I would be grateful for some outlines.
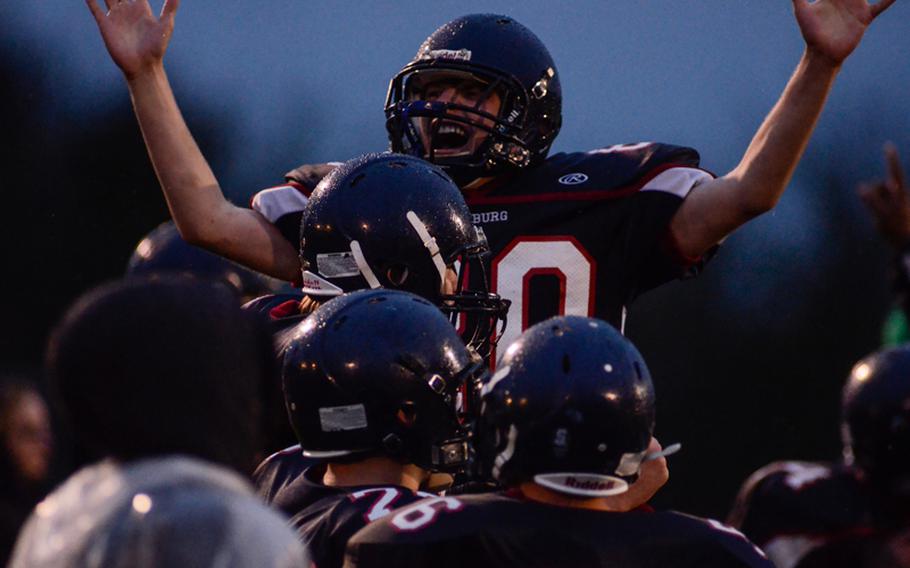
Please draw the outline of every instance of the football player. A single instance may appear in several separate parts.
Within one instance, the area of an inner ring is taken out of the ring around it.
[[[482,469],[508,489],[502,494],[430,498],[401,509],[365,528],[350,540],[345,566],[413,566],[441,568],[451,566],[594,567],[771,566],[759,550],[740,534],[715,522],[673,512],[657,512],[646,506],[628,509],[642,502],[637,495],[630,503],[628,496],[642,470],[663,459],[664,452],[650,447],[653,439],[655,396],[648,368],[635,347],[608,323],[595,319],[573,316],[549,319],[528,329],[507,349],[495,375],[482,385],[480,416],[477,423],[475,447]]]
[[[71,566],[265,566],[279,568],[307,565],[303,548],[280,516],[260,503],[246,479],[258,447],[259,386],[274,366],[268,329],[255,317],[240,310],[234,294],[220,284],[184,277],[136,278],[98,288],[76,301],[55,331],[48,346],[46,368],[64,404],[68,430],[86,464],[37,506],[19,537],[10,566],[28,568]]]
[[[391,510],[429,495],[418,491],[434,471],[454,471],[467,464],[469,451],[466,426],[470,402],[465,396],[486,374],[484,362],[473,357],[445,316],[429,301],[406,292],[379,289],[354,292],[334,299],[320,307],[294,329],[284,360],[282,372],[287,411],[305,457],[317,460],[311,468],[275,490],[267,489],[273,505],[287,513],[319,567],[341,566],[346,540],[367,523],[387,515]]]
[[[222,282],[235,291],[243,302],[268,294],[273,294],[283,289],[286,285],[282,282],[252,271],[198,247],[186,243],[180,236],[173,222],[169,221],[161,224],[142,238],[128,261],[126,272],[127,277],[183,274]]]
[[[509,303],[487,292],[486,278],[479,278],[475,289],[467,290],[461,286],[466,273],[483,274],[482,256],[489,254],[485,237],[473,225],[472,218],[456,185],[438,168],[416,157],[388,153],[367,155],[348,161],[322,180],[308,202],[297,230],[301,244],[302,294],[284,294],[262,297],[244,308],[267,313],[276,332],[276,343],[280,357],[293,335],[292,328],[321,303],[344,292],[379,287],[408,291],[426,298],[449,315],[470,347],[485,353],[490,347],[492,333],[502,330]],[[262,498],[271,503],[277,491],[314,463],[302,456],[299,447],[291,447],[271,455],[253,474]]]
[[[883,561],[896,552],[891,548],[906,539],[900,535],[910,529],[910,371],[910,344],[880,351],[858,362],[854,367],[843,389],[842,410],[843,461],[839,463],[777,462],[759,469],[742,486],[729,520],[766,550],[779,568],[894,566],[908,566],[910,562]]]
[[[614,146],[594,151],[546,156],[562,122],[560,77],[546,47],[526,28],[507,16],[471,15],[452,21],[429,36],[413,59],[391,82],[386,113],[392,149],[410,151],[445,166],[460,185],[490,238],[492,290],[514,302],[509,313],[515,324],[503,339],[510,341],[520,329],[553,313],[596,315],[621,327],[625,307],[636,295],[695,266],[731,231],[776,205],[806,145],[842,63],[858,45],[869,24],[895,1],[883,0],[870,5],[867,0],[794,0],[795,15],[806,43],[804,54],[779,100],[756,133],[736,168],[717,179],[698,168],[698,154],[689,148],[647,143]],[[225,199],[214,176],[181,117],[162,62],[173,28],[179,0],[166,0],[157,18],[145,0],[125,2],[106,0],[107,13],[93,0],[86,0],[112,58],[124,73],[148,150],[178,228],[186,239],[260,271],[291,281],[300,271],[296,235],[282,236],[283,215],[300,211],[306,198],[291,185],[259,196],[253,210],[234,206]],[[319,176],[320,167],[302,168],[303,177]]]
[[[467,344],[473,348],[481,348],[504,326],[508,302],[489,292],[483,259],[489,252],[485,236],[473,223],[471,215],[457,187],[448,176],[435,166],[413,156],[386,153],[364,155],[342,164],[318,184],[297,222],[301,272],[297,279],[303,294],[289,301],[286,296],[264,298],[248,308],[268,312],[278,328],[286,328],[296,323],[320,303],[345,292],[380,287],[408,291],[430,300],[461,327]],[[476,288],[463,287],[468,273],[477,275]]]

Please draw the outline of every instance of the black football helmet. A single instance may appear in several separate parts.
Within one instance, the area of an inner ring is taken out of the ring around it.
[[[472,217],[459,190],[448,176],[438,168],[418,158],[397,154],[366,154],[345,163],[325,177],[314,190],[303,213],[301,228],[301,256],[303,293],[318,297],[331,297],[349,291],[381,287],[409,291],[427,299],[449,315],[454,323],[459,315],[465,315],[465,341],[473,347],[488,345],[492,334],[505,325],[509,302],[488,291],[483,258],[489,251],[485,235],[472,223]],[[469,269],[482,275],[482,289],[462,290]],[[449,267],[454,269],[450,277],[457,280],[453,294],[444,290]]]
[[[429,301],[406,292],[380,289],[358,291],[335,298],[322,306],[296,328],[284,358],[282,377],[286,404],[291,423],[306,456],[329,459],[371,454],[388,455],[433,471],[455,471],[469,459],[468,433],[463,394],[486,376],[485,365],[470,353],[444,315]]]
[[[160,225],[145,236],[136,247],[127,264],[126,277],[151,276],[163,274],[184,274],[203,279],[223,282],[235,291],[243,301],[285,290],[284,284],[267,276],[240,266],[227,259],[190,244],[183,240],[173,222],[169,221]]]
[[[910,343],[898,347],[881,350],[859,361],[854,367],[843,389],[842,398],[842,436],[846,463],[856,466],[880,488],[910,498]]]
[[[463,187],[476,178],[498,174],[510,168],[523,168],[544,160],[561,126],[561,86],[555,65],[547,49],[534,33],[510,17],[492,14],[473,14],[456,19],[439,28],[423,42],[414,58],[390,82],[385,111],[392,150],[423,157],[441,166]],[[475,80],[486,88],[486,97],[495,91],[502,101],[498,114],[494,116],[474,107],[436,100],[421,100],[424,85],[443,77]],[[489,132],[485,142],[468,155],[437,156],[436,151],[444,143],[438,133],[447,125],[466,125]]]
[[[648,368],[634,345],[606,322],[591,318],[569,316],[552,318],[528,328],[505,352],[494,375],[483,384],[480,391],[481,403],[475,444],[481,473],[509,488],[529,480],[558,492],[587,497],[607,496],[624,492],[637,477],[641,463],[646,459],[655,419],[655,395]]]

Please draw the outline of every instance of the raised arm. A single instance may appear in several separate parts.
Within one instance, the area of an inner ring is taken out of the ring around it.
[[[671,223],[671,232],[681,252],[690,257],[697,257],[744,223],[774,207],[780,198],[808,142],[841,65],[859,43],[867,28],[875,18],[896,0],[881,0],[873,5],[864,0],[793,0],[795,15],[806,43],[805,52],[779,100],[759,128],[739,164],[726,175],[697,186],[680,206]]]
[[[149,155],[176,225],[185,240],[259,271],[284,280],[294,280],[299,272],[299,258],[295,249],[268,220],[253,210],[235,206],[225,198],[212,171],[194,140],[179,110],[164,69],[163,59],[173,28],[179,0],[166,0],[158,17],[153,14],[147,0],[104,0],[109,12],[104,12],[95,0],[86,0],[112,59],[123,72]]]
[[[861,184],[859,188],[859,195],[872,214],[878,231],[897,253],[902,253],[910,243],[910,198],[909,189],[897,150],[894,145],[889,143],[885,149],[885,156],[887,168],[887,179]]]

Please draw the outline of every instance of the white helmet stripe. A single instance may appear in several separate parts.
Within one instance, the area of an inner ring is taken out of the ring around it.
[[[358,241],[352,240],[350,244],[351,252],[358,267],[358,268],[370,287],[374,289],[382,286],[370,267],[366,260]]]
[[[427,248],[432,259],[440,276],[440,291],[442,293],[446,278],[446,266],[440,254],[439,248],[435,238],[431,236],[426,226],[419,218],[414,211],[408,211],[406,217],[418,234],[419,238],[423,241],[423,245]]]

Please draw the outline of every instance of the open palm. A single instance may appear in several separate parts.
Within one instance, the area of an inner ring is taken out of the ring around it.
[[[159,17],[155,17],[147,0],[104,0],[109,12],[105,14],[95,0],[85,0],[98,26],[106,46],[113,60],[128,78],[158,63],[163,59],[174,25],[174,17],[180,0],[166,0]]]
[[[806,0],[793,0],[796,17],[807,45],[839,65],[856,48],[867,28],[876,17],[894,3],[895,0],[880,0],[874,4],[869,4],[867,0],[817,0],[813,2]]]

